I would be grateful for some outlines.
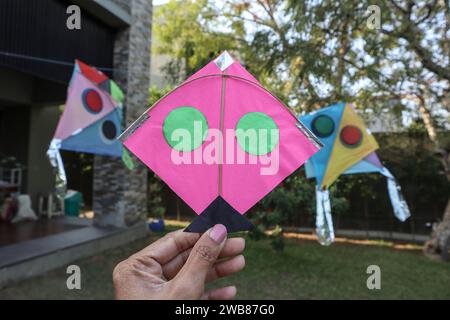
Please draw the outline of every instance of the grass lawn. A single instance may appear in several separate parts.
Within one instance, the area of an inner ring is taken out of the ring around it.
[[[232,284],[236,284],[238,288],[238,299],[414,299],[450,299],[450,264],[432,261],[424,257],[420,252],[394,249],[381,246],[371,246],[336,243],[329,247],[323,247],[312,241],[288,239],[284,252],[280,253],[274,252],[267,240],[255,241],[248,239],[245,254],[247,265],[242,272],[229,278],[217,281],[213,286]],[[113,289],[111,281],[111,274],[115,265],[121,260],[155,240],[155,235],[148,239],[139,240],[122,247],[110,250],[96,256],[80,260],[74,263],[80,266],[82,274],[82,289],[69,291],[66,287],[66,277],[65,268],[61,268],[36,278],[24,281],[13,286],[0,290],[0,299],[113,299]],[[381,290],[368,290],[366,286],[366,267],[373,264],[378,265],[381,269]]]

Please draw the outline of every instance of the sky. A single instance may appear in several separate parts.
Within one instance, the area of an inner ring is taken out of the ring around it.
[[[165,4],[169,2],[169,0],[153,0],[153,5],[160,5]]]

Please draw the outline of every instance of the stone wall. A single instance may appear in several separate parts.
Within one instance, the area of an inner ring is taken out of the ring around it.
[[[114,79],[125,93],[124,108],[125,106],[124,126],[127,126],[145,111],[148,98],[148,91],[150,80],[150,60],[152,5],[152,0],[111,0],[132,16],[132,24],[129,28],[118,31],[115,43],[114,58]],[[110,225],[119,226],[129,226],[141,220],[147,214],[147,179],[148,169],[134,157],[135,169],[129,172],[120,159],[96,156],[94,162],[94,190],[93,207],[97,225],[106,226]]]

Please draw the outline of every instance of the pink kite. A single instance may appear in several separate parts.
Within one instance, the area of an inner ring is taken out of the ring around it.
[[[185,230],[191,232],[203,232],[217,223],[224,224],[229,232],[252,229],[253,225],[246,219],[241,216],[246,212],[283,180],[298,168],[321,147],[321,143],[296,117],[283,103],[261,86],[259,82],[226,52],[224,52],[152,106],[127,129],[120,137],[126,147],[152,170],[199,215]]]

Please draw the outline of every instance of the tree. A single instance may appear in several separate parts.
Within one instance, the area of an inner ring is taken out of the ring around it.
[[[450,3],[446,1],[423,1],[419,2],[407,1],[398,2],[391,0],[387,4],[392,16],[397,18],[391,23],[397,27],[390,29],[382,28],[382,36],[391,41],[406,42],[403,47],[413,53],[406,62],[419,66],[405,73],[405,78],[413,84],[413,89],[406,93],[398,94],[400,99],[412,101],[419,113],[422,119],[430,140],[434,143],[436,155],[440,157],[444,173],[450,183],[450,161],[448,141],[442,141],[438,134],[438,125],[432,115],[432,106],[436,105],[445,110],[450,110],[450,41],[448,37],[450,30]],[[433,257],[437,257],[443,254],[443,250],[448,250],[446,244],[450,237],[450,197],[449,199],[442,220],[439,224],[435,225],[431,239],[425,244],[425,253]]]
[[[374,111],[386,108],[392,112],[409,111],[421,117],[430,139],[434,143],[436,154],[441,160],[444,173],[450,182],[450,163],[448,142],[441,141],[438,132],[440,125],[439,113],[449,111],[450,71],[450,41],[448,37],[450,30],[450,16],[449,1],[377,1],[382,22],[380,30],[374,30],[367,25],[367,10],[374,2],[364,1],[323,1],[319,2],[289,1],[284,9],[284,1],[267,1],[257,0],[255,6],[246,1],[245,8],[255,23],[260,24],[262,29],[269,29],[266,39],[273,38],[277,39],[276,47],[282,49],[286,55],[279,59],[290,67],[298,56],[304,62],[297,68],[291,68],[297,72],[298,79],[291,76],[289,80],[291,90],[297,90],[295,101],[306,99],[302,109],[308,109],[318,103],[350,99],[357,102],[360,106],[369,106]],[[442,220],[435,228],[432,238],[425,247],[425,252],[434,256],[441,254],[450,235],[450,198]],[[318,86],[328,85],[331,89],[326,93],[321,95]],[[286,11],[285,15],[277,14],[277,10]],[[240,19],[246,19],[244,13],[239,14]],[[370,81],[362,87],[356,84]],[[278,17],[289,17],[289,21],[280,19]],[[255,11],[260,11],[264,15],[257,15]],[[263,9],[257,10],[256,5]]]
[[[167,4],[158,8],[155,15],[155,21],[154,34],[156,39],[155,53],[171,56],[171,60],[167,64],[164,71],[170,82],[173,85],[180,83],[221,52],[225,50],[235,50],[238,48],[237,43],[230,35],[221,29],[221,21],[217,19],[217,10],[212,1],[204,0],[190,1],[180,1],[172,0]]]
[[[184,1],[177,6],[183,14],[164,13],[168,23],[179,23],[175,29],[166,25],[156,26],[157,32],[166,44],[164,52],[174,57],[174,65],[180,65],[184,60],[189,67],[185,70],[191,71],[201,66],[196,64],[210,59],[210,53],[226,49],[233,51],[253,74],[268,88],[296,112],[307,112],[337,101],[353,101],[364,116],[369,115],[375,117],[385,112],[395,115],[400,126],[405,116],[421,120],[435,148],[436,156],[441,159],[443,173],[450,183],[449,144],[438,131],[448,129],[448,117],[450,97],[450,13],[449,2],[444,0],[418,1],[407,0],[363,1],[233,0],[227,0],[219,4],[214,1],[203,0],[199,1]],[[431,240],[426,247],[426,253],[436,256],[443,250],[446,239],[450,234],[450,198],[442,220],[436,227]],[[379,28],[369,25],[373,15],[380,21]],[[185,43],[184,50],[171,44]],[[184,29],[189,26],[192,32],[186,36]],[[186,55],[186,48],[192,48]],[[173,10],[177,2],[172,2]]]

